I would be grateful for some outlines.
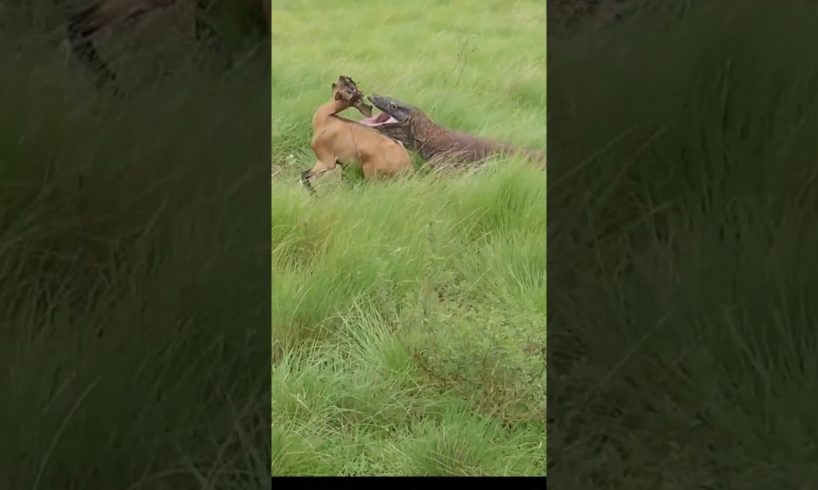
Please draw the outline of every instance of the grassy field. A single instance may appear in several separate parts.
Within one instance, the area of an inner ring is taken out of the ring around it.
[[[352,76],[365,92],[394,96],[421,107],[445,125],[536,149],[545,145],[545,2],[457,1],[423,1],[401,3],[359,2],[353,7],[333,1],[278,1],[273,4],[272,116],[273,120],[272,247],[273,271],[272,467],[274,475],[541,475],[545,473],[545,175],[515,161],[499,162],[477,174],[442,178],[420,172],[413,177],[371,186],[351,171],[349,183],[339,182],[337,173],[317,179],[318,199],[309,197],[297,182],[297,173],[315,162],[309,146],[311,113],[329,98],[329,85],[341,74]]]

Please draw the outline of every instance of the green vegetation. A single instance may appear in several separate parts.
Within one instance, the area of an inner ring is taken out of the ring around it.
[[[444,125],[525,146],[543,148],[545,137],[545,2],[472,1],[358,2],[353,6],[331,1],[275,1],[273,13],[273,156],[272,210],[273,358],[272,381],[273,474],[279,475],[540,475],[545,473],[545,177],[542,172],[515,161],[496,162],[478,173],[443,177],[424,173],[387,183],[369,184],[350,171],[350,182],[339,183],[336,174],[316,179],[317,199],[306,194],[296,176],[315,162],[310,147],[312,112],[329,98],[331,83],[341,74],[352,76],[365,92],[394,96],[425,109]]]

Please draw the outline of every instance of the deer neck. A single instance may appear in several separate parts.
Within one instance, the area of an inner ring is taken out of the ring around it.
[[[324,104],[317,109],[313,117],[313,128],[316,128],[326,123],[329,117],[346,109],[350,106],[347,102],[339,100],[333,100]]]

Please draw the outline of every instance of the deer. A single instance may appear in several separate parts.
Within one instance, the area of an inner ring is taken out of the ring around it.
[[[350,107],[354,107],[366,117],[371,117],[372,107],[363,102],[363,95],[351,78],[341,75],[337,81],[331,84],[331,100],[320,106],[314,113],[312,121],[313,133],[311,147],[317,158],[312,168],[301,173],[301,182],[309,191],[316,194],[309,180],[332,170],[339,164],[343,165],[354,161],[361,165],[364,176],[367,180],[390,178],[412,170],[410,157],[402,143],[381,134],[376,130],[358,122],[336,115]]]

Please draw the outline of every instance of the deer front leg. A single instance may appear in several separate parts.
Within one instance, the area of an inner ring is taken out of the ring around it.
[[[325,173],[334,169],[336,165],[334,161],[331,165],[323,162],[319,158],[312,168],[301,173],[300,177],[302,183],[311,193],[315,194],[316,192],[310,183],[310,179],[324,174]]]
[[[327,149],[319,141],[313,143],[312,147],[317,157],[317,160],[312,168],[301,173],[301,181],[304,186],[314,194],[316,193],[310,183],[310,179],[321,175],[336,168],[337,160],[335,154]]]

